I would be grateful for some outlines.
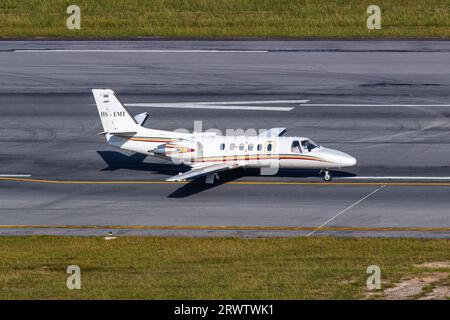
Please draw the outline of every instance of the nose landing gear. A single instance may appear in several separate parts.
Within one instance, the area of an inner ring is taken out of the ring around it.
[[[328,181],[327,182],[332,180],[332,177],[329,171],[328,170],[324,170],[322,171],[324,174],[324,178],[323,176],[324,181]]]

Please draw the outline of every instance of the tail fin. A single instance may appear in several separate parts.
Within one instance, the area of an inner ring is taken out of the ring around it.
[[[105,133],[129,133],[136,132],[140,127],[134,118],[129,113],[116,97],[114,91],[109,89],[92,89],[93,93],[100,117]]]

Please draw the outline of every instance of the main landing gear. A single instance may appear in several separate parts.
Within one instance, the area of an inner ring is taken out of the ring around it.
[[[327,170],[322,170],[321,172],[325,173],[324,174],[324,178],[323,176],[324,181],[328,181],[327,182],[332,180],[332,177],[329,171]]]
[[[215,174],[210,174],[206,176],[205,183],[208,184],[214,184],[215,182],[219,180],[219,176],[216,172]]]

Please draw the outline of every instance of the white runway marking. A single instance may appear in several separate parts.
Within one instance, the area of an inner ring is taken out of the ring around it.
[[[0,177],[31,177],[31,174],[0,174]]]
[[[205,49],[195,50],[173,49],[27,49],[17,49],[12,52],[23,53],[267,53],[267,50],[223,50]]]
[[[199,109],[211,109],[234,110],[243,110],[266,111],[291,111],[294,107],[267,107],[251,106],[229,105],[206,104],[190,103],[163,103],[165,104],[159,103],[129,103],[124,106],[131,107],[142,107],[165,108],[176,108]]]
[[[377,107],[450,107],[450,104],[311,104],[307,103],[309,104],[302,104],[299,106],[306,106],[325,107]]]
[[[309,100],[257,100],[253,101],[235,101],[215,102],[192,102],[196,104],[217,105],[227,105],[242,104],[246,105],[253,104],[276,104],[301,103],[305,103],[311,101]]]
[[[339,179],[350,179],[369,180],[450,180],[450,176],[356,176],[354,177],[339,177]]]
[[[337,214],[312,231],[306,235],[308,237],[310,236],[322,228],[330,222],[342,214],[346,212],[363,201],[371,196],[386,186],[384,185],[381,186],[353,204],[341,211]]]

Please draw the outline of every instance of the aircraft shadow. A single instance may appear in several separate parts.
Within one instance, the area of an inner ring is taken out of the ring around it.
[[[137,153],[130,155],[115,151],[96,151],[108,166],[100,170],[111,171],[122,169],[134,170],[152,172],[170,176],[176,175],[180,172],[188,171],[190,167],[183,165],[179,165],[159,163],[147,163],[143,161],[148,157]],[[170,194],[168,198],[183,198],[208,190],[226,183],[232,181],[236,180],[244,176],[260,176],[260,169],[238,169],[236,170],[221,173],[219,181],[214,184],[204,184],[204,177],[190,181]],[[321,178],[322,176],[318,170],[296,169],[280,169],[275,176],[278,177],[309,178],[314,177]],[[349,177],[356,176],[355,174],[342,171],[333,171],[333,177]]]
[[[184,198],[216,187],[226,183],[240,178],[245,175],[242,169],[238,169],[231,172],[225,172],[220,174],[220,179],[214,184],[204,184],[204,178],[201,178],[190,181],[181,187],[176,190],[167,197],[170,198]]]
[[[131,170],[151,172],[158,173],[170,176],[189,170],[189,167],[184,165],[176,165],[168,163],[152,163],[142,162],[148,157],[145,155],[136,153],[129,155],[114,151],[96,151],[108,166],[100,170],[103,171],[113,171],[121,169],[126,169]]]

